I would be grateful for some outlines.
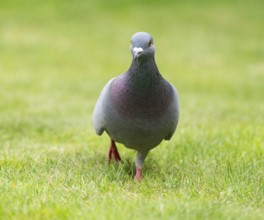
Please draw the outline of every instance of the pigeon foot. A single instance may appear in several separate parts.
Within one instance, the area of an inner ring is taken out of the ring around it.
[[[108,162],[109,164],[112,158],[112,156],[117,163],[122,160],[121,159],[121,158],[118,152],[118,150],[114,141],[112,139],[111,142],[108,154]]]
[[[136,175],[134,177],[134,182],[141,182],[142,180],[142,172],[141,168],[137,167],[136,170]]]

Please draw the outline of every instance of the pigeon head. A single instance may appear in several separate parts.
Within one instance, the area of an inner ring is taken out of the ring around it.
[[[155,47],[154,45],[152,36],[148,33],[144,32],[137,32],[132,36],[130,50],[132,54],[134,59],[136,59],[142,57],[150,56],[154,56],[155,51]]]

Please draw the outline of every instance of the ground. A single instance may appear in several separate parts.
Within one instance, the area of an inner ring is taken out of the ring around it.
[[[31,1],[11,1],[3,0],[0,4],[0,194],[0,219],[169,219],[264,219],[264,143],[264,62],[263,1],[159,1],[135,0],[130,3],[115,1],[73,1],[49,0],[41,2]],[[170,142],[164,142],[150,153],[144,167],[144,181],[138,185],[133,182],[135,152],[118,145],[123,163],[107,165],[108,136],[97,137],[92,126],[92,111],[101,90],[109,79],[127,70],[131,61],[129,46],[131,36],[138,31],[147,31],[154,37],[157,64],[162,75],[177,87],[180,98],[180,121],[177,131]]]

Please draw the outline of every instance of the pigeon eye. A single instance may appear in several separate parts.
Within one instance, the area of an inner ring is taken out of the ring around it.
[[[148,45],[149,48],[152,44],[154,42],[151,40]]]

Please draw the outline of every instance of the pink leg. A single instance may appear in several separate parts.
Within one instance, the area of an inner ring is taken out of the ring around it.
[[[139,151],[137,152],[136,161],[136,175],[134,177],[134,181],[137,182],[141,182],[143,177],[142,176],[142,169],[145,159],[148,154],[149,150],[145,151]]]
[[[134,177],[134,181],[137,182],[141,182],[142,180],[142,172],[141,168],[137,167],[136,170],[136,175]]]
[[[109,164],[112,158],[113,155],[114,160],[117,162],[121,161],[121,158],[118,152],[115,142],[111,139],[111,142],[108,154],[108,162]]]

